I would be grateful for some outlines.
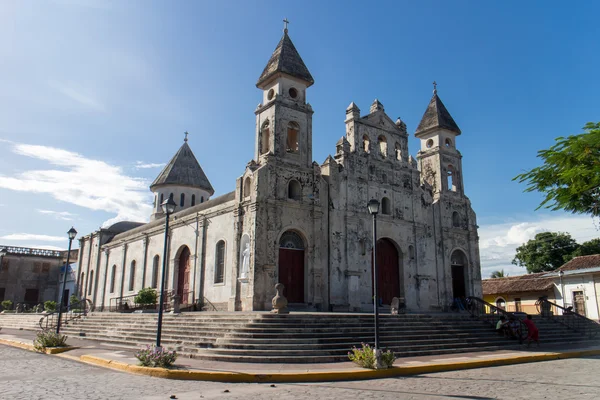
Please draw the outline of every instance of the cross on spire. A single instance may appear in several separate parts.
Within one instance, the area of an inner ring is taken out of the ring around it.
[[[288,28],[289,20],[288,22],[287,18],[285,18],[283,19],[284,25],[284,32],[286,33],[288,32]]]
[[[188,140],[188,134],[189,134],[186,130],[184,133],[185,135],[184,142],[187,142]]]
[[[433,93],[436,94],[437,94],[437,84],[435,80],[434,79],[433,84],[434,88]]]

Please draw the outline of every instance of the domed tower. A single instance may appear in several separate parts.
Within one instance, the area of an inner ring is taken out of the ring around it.
[[[177,205],[176,212],[207,201],[214,194],[214,190],[189,146],[186,132],[184,143],[150,186],[150,190],[154,193],[154,204],[152,220],[156,220],[164,215],[160,204],[170,196],[174,200]]]

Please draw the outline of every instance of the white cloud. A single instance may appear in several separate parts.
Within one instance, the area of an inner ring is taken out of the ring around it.
[[[12,149],[14,153],[44,161],[59,168],[26,171],[13,176],[0,175],[0,188],[25,192],[49,194],[58,200],[94,210],[99,210],[116,214],[110,221],[132,220],[142,222],[147,220],[151,212],[151,195],[148,189],[148,183],[142,179],[125,175],[120,167],[101,161],[89,159],[79,154],[62,149],[45,146],[18,144],[14,144]]]
[[[60,211],[62,212],[57,211],[38,209],[36,211],[42,214],[49,215],[55,217],[56,219],[68,221],[72,221],[76,215],[76,214],[71,213],[66,211]]]
[[[94,95],[89,89],[83,88],[79,85],[72,83],[66,83],[54,81],[48,82],[49,86],[70,99],[88,108],[90,108],[96,111],[105,111],[105,107]]]
[[[19,241],[25,241],[29,240],[33,241],[54,242],[60,242],[68,240],[66,237],[35,234],[19,233],[15,233],[17,234],[12,234],[0,236],[0,240]]]
[[[567,215],[555,216],[545,215],[538,219],[522,222],[518,222],[481,225],[479,229],[480,243],[480,254],[483,279],[488,278],[493,271],[502,269],[511,276],[526,274],[526,269],[512,264],[511,262],[516,253],[516,248],[531,239],[538,233],[546,231],[569,233],[579,244],[600,236],[591,217],[587,216],[571,216]]]
[[[145,163],[141,161],[137,161],[135,167],[135,169],[147,169],[163,167],[167,164],[163,163]]]

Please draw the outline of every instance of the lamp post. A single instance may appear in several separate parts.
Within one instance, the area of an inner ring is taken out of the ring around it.
[[[176,207],[176,204],[170,195],[161,205],[164,214],[166,215],[165,220],[164,249],[163,250],[163,260],[160,290],[161,288],[160,298],[158,320],[157,332],[156,341],[156,347],[161,348],[161,335],[164,297],[165,287],[164,289],[165,280],[167,257],[168,236],[169,224],[169,217],[174,211]]]
[[[560,270],[562,271],[559,271],[559,277],[561,289],[561,293],[562,305],[564,309],[566,307],[565,303],[564,292],[563,279],[564,271]]]
[[[58,307],[59,312],[58,315],[58,321],[56,329],[56,334],[60,334],[60,328],[61,322],[65,288],[66,288],[66,278],[70,261],[70,256],[72,241],[77,236],[77,231],[72,227],[67,233],[69,240],[68,250],[66,263],[64,267],[63,278],[62,290],[60,293],[60,299]]]
[[[378,300],[378,275],[377,264],[376,245],[377,241],[376,218],[379,211],[380,204],[378,200],[372,198],[368,203],[368,208],[369,212],[373,217],[373,248],[372,252],[373,262],[373,276],[374,308],[374,317],[375,339],[375,344],[376,368],[381,368],[381,351],[379,343]]]

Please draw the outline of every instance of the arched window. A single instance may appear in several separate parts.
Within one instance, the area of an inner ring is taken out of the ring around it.
[[[363,136],[363,148],[364,152],[369,153],[370,153],[370,143],[369,138],[366,134],[364,135]]]
[[[162,192],[160,195],[160,199],[159,206],[164,202],[164,195]]]
[[[225,260],[225,242],[222,240],[217,243],[215,251],[215,259],[214,282],[215,284],[219,284],[224,282]]]
[[[498,299],[497,297],[495,304],[496,302],[496,307],[500,309],[505,310],[506,302],[503,298],[499,297]]]
[[[381,204],[382,214],[389,215],[391,214],[391,207],[389,198],[383,196]]]
[[[395,156],[398,161],[401,161],[402,158],[401,153],[401,147],[400,143],[396,142],[395,145]]]
[[[204,202],[204,198],[205,197],[201,196],[201,201],[199,202],[203,203]]]
[[[460,225],[459,215],[458,212],[454,211],[452,215],[452,226],[455,227],[459,227]]]
[[[171,200],[175,199],[174,198],[174,194],[172,193],[170,193],[169,198]]]
[[[304,245],[304,241],[298,233],[294,231],[287,231],[280,237],[280,248],[300,250],[304,250],[305,246]]]
[[[249,197],[251,193],[251,181],[250,177],[247,177],[244,181],[243,192],[243,196],[245,197]]]
[[[153,288],[157,288],[158,273],[159,267],[160,259],[159,255],[155,255],[153,259],[153,265],[151,283],[151,287]]]
[[[447,180],[448,190],[451,191],[455,191],[457,190],[455,178],[456,174],[453,166],[452,165],[448,165],[447,170]]]
[[[381,135],[378,138],[378,142],[379,152],[382,157],[385,158],[387,157],[387,140],[385,136]]]
[[[114,293],[115,289],[116,271],[117,266],[115,265],[113,265],[112,269],[110,287],[110,293]]]
[[[291,180],[288,185],[288,198],[296,200],[301,200],[302,198],[302,188],[300,184],[297,180]]]
[[[295,122],[289,122],[287,130],[287,134],[286,151],[288,152],[295,153],[299,151],[299,134],[300,126]]]
[[[261,135],[260,139],[261,145],[261,154],[265,154],[269,152],[270,148],[270,125],[269,120],[266,120],[263,124],[261,130]]]
[[[181,193],[180,198],[180,207],[184,207],[185,201],[185,194],[183,193]]]
[[[409,245],[408,249],[409,257],[410,260],[414,260],[415,258],[415,251],[414,246],[410,245]]]
[[[133,291],[134,290],[135,278],[135,274],[136,264],[135,260],[133,261],[132,261],[130,265],[129,284],[129,291]]]
[[[452,147],[453,144],[452,143],[451,139],[447,138],[445,140],[445,146],[448,148]]]
[[[81,276],[79,292],[80,292],[80,297],[84,297],[83,296],[85,293],[85,283],[84,279],[85,275],[82,271]]]
[[[91,295],[92,293],[93,285],[93,281],[94,271],[92,270],[89,275],[88,280],[89,280],[88,289],[88,295]]]
[[[191,206],[195,206],[195,194],[192,194],[191,201]]]

